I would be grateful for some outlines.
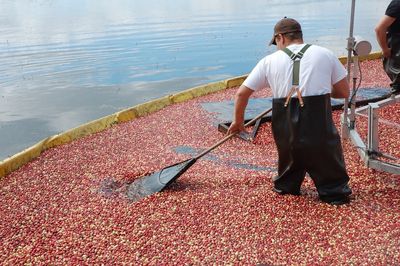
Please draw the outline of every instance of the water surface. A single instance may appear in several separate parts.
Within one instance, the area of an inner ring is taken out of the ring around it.
[[[293,0],[219,0],[181,0],[169,1],[149,0],[145,1],[133,0],[0,0],[0,160],[16,153],[51,135],[56,134],[84,123],[140,103],[202,84],[248,73],[260,58],[276,50],[267,46],[275,22],[284,16],[294,17],[302,23],[306,42],[322,45],[332,49],[337,56],[346,54],[346,39],[349,33],[351,0],[311,0],[307,1]],[[357,0],[354,35],[360,35],[372,42],[373,50],[378,50],[373,30],[391,0]]]

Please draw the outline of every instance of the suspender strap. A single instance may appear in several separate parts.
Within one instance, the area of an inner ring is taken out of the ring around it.
[[[299,81],[300,65],[300,60],[295,60],[293,63],[293,73],[292,84],[293,86],[297,86],[299,85]]]
[[[284,48],[282,51],[283,51],[293,60],[299,59],[300,60],[303,56],[305,52],[311,45],[312,44],[307,44],[296,54],[295,54],[290,50],[288,48]]]
[[[285,48],[281,51],[284,51],[293,61],[293,74],[292,85],[294,86],[298,86],[299,84],[300,63],[300,61],[307,49],[311,46],[310,44],[306,44],[297,54],[295,54],[287,48]]]

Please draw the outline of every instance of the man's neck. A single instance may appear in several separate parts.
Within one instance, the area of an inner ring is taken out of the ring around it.
[[[294,40],[290,42],[289,42],[282,47],[281,49],[283,49],[291,45],[296,44],[304,44],[304,41],[302,40]]]

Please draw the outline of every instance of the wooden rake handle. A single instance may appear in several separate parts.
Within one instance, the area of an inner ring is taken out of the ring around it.
[[[226,136],[222,139],[206,150],[201,153],[195,157],[193,158],[196,160],[202,157],[216,148],[224,143],[231,138],[237,134],[238,133],[232,133]],[[251,125],[261,118],[267,114],[272,111],[272,107],[264,111],[248,122],[244,125],[246,127]]]

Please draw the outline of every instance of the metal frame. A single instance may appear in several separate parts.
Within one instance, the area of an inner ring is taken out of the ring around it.
[[[350,114],[349,111],[349,104],[348,99],[345,99],[344,110],[341,118],[342,136],[345,140],[349,138],[358,150],[359,155],[365,163],[365,166],[378,170],[400,175],[400,164],[394,164],[379,160],[379,157],[383,157],[388,159],[397,160],[395,157],[383,153],[379,151],[379,135],[378,130],[379,114],[378,112],[381,107],[400,102],[400,95],[396,96],[392,95],[391,97],[374,103],[369,103],[367,106],[356,109],[354,101],[350,101]],[[355,5],[355,0],[352,0],[349,37],[348,36],[347,48],[348,52],[347,63],[348,79],[350,82],[351,66],[353,62],[353,100],[357,91],[356,87],[358,75],[358,55],[352,56],[354,51],[355,39],[353,36]],[[357,132],[355,125],[356,121],[355,117],[356,113],[368,109],[368,133],[367,146],[363,141]]]
[[[380,160],[380,157],[386,158],[392,160],[398,160],[398,158],[383,153],[379,151],[379,135],[378,131],[379,113],[379,108],[396,103],[400,102],[400,95],[394,96],[393,94],[391,97],[381,101],[373,103],[370,103],[366,106],[356,109],[355,112],[359,113],[366,110],[368,113],[368,129],[367,144],[365,144],[359,135],[355,127],[350,127],[350,121],[348,118],[347,124],[348,136],[357,149],[359,154],[361,158],[364,162],[366,166],[370,168],[395,174],[400,174],[400,165]],[[355,113],[351,113],[351,115],[355,115]],[[342,114],[342,122],[344,117]]]

